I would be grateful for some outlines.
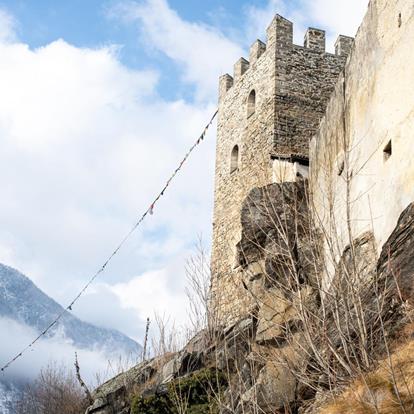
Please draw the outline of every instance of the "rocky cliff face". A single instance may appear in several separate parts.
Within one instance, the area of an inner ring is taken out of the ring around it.
[[[313,277],[313,269],[309,266],[310,262],[309,217],[307,205],[306,183],[302,181],[297,183],[276,184],[254,189],[245,200],[242,211],[242,238],[238,246],[238,262],[241,278],[238,282],[242,284],[250,297],[252,306],[247,317],[228,327],[216,327],[213,332],[201,332],[179,353],[158,358],[140,365],[98,388],[95,393],[96,399],[94,405],[88,409],[88,414],[131,413],[172,413],[179,412],[176,399],[171,389],[181,388],[181,381],[193,378],[199,384],[198,375],[209,371],[209,380],[202,385],[206,394],[204,404],[210,399],[210,403],[203,407],[198,398],[189,400],[189,413],[205,413],[216,412],[237,413],[254,412],[260,405],[262,412],[274,413],[276,409],[282,409],[301,399],[306,391],[292,374],[288,364],[301,365],[295,345],[286,343],[286,335],[296,334],[299,328],[293,302],[298,300],[296,296],[288,293],[293,287],[311,303],[313,291],[308,283]],[[134,394],[140,396],[140,403],[132,404]],[[166,398],[170,402],[167,412],[164,404]]]
[[[320,274],[325,265],[320,260],[321,238],[313,228],[308,207],[306,180],[295,183],[275,184],[252,190],[243,205],[241,216],[243,232],[238,248],[239,281],[252,301],[249,316],[228,327],[216,327],[210,332],[202,331],[180,352],[159,357],[141,364],[101,386],[95,392],[95,403],[88,409],[87,414],[195,413],[281,413],[290,412],[317,413],[321,398],[349,381],[355,374],[373,369],[387,346],[391,344],[408,320],[406,305],[412,300],[413,282],[412,250],[414,241],[414,203],[407,207],[378,258],[376,253],[375,242],[371,233],[362,234],[350,244],[339,259],[329,287],[321,285]]]

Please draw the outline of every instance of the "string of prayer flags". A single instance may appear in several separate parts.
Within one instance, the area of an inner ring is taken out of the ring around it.
[[[191,153],[200,143],[204,138],[207,131],[219,111],[217,109],[200,136],[185,155],[178,167],[175,170],[167,181],[165,185],[147,210],[142,215],[118,245],[109,257],[94,275],[90,279],[68,306],[59,313],[55,318],[39,335],[5,364],[1,367],[0,371],[3,372],[13,363],[38,342],[52,327],[58,323],[58,322],[68,310],[71,311],[73,306],[82,295],[93,282],[105,269],[107,265],[111,260],[119,251],[124,244],[130,237],[132,234],[142,222],[148,214],[153,215],[154,208],[157,202],[164,193],[176,175],[181,169],[183,165]]]

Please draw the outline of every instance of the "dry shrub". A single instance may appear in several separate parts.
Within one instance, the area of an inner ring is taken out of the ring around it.
[[[297,381],[296,395],[291,399],[291,411],[316,395],[333,393],[354,379],[376,368],[379,359],[389,354],[391,347],[390,340],[407,320],[404,305],[398,294],[398,284],[392,267],[384,254],[378,257],[375,239],[371,230],[354,237],[350,229],[345,240],[350,241],[343,249],[344,239],[334,229],[328,230],[322,227],[314,215],[307,189],[307,182],[293,183],[274,184],[252,190],[242,207],[242,238],[238,245],[238,264],[243,268],[245,288],[255,303],[252,313],[265,329],[266,336],[258,339],[268,350],[257,355],[262,361],[262,365],[272,362],[278,367],[279,374],[287,380],[286,371]],[[386,386],[381,386],[372,397],[371,406],[377,400],[388,401],[389,410],[396,406],[404,407],[405,399],[401,398],[395,372],[385,383],[391,386],[385,395]],[[361,412],[370,412],[366,406],[361,406]],[[373,383],[383,383],[372,377]],[[254,275],[249,273],[254,264]],[[365,405],[367,399],[362,396]]]
[[[199,236],[194,252],[189,258],[186,263],[185,269],[186,277],[186,286],[185,291],[187,298],[187,305],[188,323],[183,326],[177,326],[174,319],[167,314],[160,314],[156,312],[154,316],[154,329],[151,338],[151,346],[148,353],[150,357],[159,357],[180,351],[186,345],[197,335],[203,334],[203,338],[206,343],[213,338],[215,330],[215,325],[212,311],[209,306],[210,284],[211,274],[209,260],[209,253],[203,244],[202,236]]]
[[[189,331],[190,331],[187,327],[177,326],[174,319],[173,319],[168,315],[155,312],[154,316],[155,326],[155,330],[151,337],[151,347],[149,347],[148,354],[151,358],[156,358],[175,353],[182,349],[191,337]]]
[[[186,279],[187,285],[185,290],[188,301],[188,314],[191,334],[194,335],[203,330],[205,330],[209,333],[214,330],[214,321],[212,315],[212,310],[209,306],[210,292],[211,274],[209,253],[203,243],[202,237],[199,236],[197,244],[195,247],[195,253],[187,260],[186,267]]]
[[[15,414],[75,414],[83,413],[88,405],[82,389],[76,379],[74,373],[63,366],[58,366],[55,364],[50,364],[44,369],[42,369],[38,377],[32,384],[28,385],[22,394],[20,400],[16,403]]]

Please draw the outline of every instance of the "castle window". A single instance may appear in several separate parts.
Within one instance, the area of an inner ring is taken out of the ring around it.
[[[230,173],[232,173],[238,170],[239,154],[239,149],[238,145],[235,145],[232,150],[231,154]]]
[[[384,161],[386,161],[391,157],[392,153],[392,144],[391,139],[384,148],[383,153],[384,157]]]
[[[338,167],[338,176],[341,176],[344,170],[345,164],[344,160],[342,159],[339,164]]]
[[[247,117],[249,117],[255,113],[256,97],[256,95],[255,90],[252,90],[249,95],[247,101]]]

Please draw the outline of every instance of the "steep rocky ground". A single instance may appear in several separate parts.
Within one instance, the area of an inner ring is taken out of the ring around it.
[[[342,254],[329,287],[321,286],[319,277],[324,267],[319,256],[321,238],[312,227],[307,202],[306,181],[294,183],[275,184],[252,190],[242,208],[242,237],[238,247],[239,282],[254,300],[250,313],[231,327],[219,327],[198,333],[182,351],[147,361],[105,383],[94,392],[94,404],[86,410],[88,414],[235,413],[355,413],[372,412],[363,410],[349,398],[353,388],[336,402],[329,400],[354,379],[360,377],[354,385],[357,395],[368,393],[376,396],[368,407],[373,413],[399,413],[394,397],[400,395],[404,403],[411,404],[414,362],[407,350],[412,350],[411,333],[406,339],[405,348],[397,348],[400,333],[409,325],[413,295],[414,203],[406,208],[378,258],[373,237],[369,232],[359,236]],[[390,359],[395,358],[395,366],[406,370],[397,376],[390,374]],[[389,405],[378,402],[392,400],[394,409],[386,411]],[[366,378],[375,380],[368,381],[364,392],[361,384]],[[394,352],[393,356],[386,358],[388,352]]]

